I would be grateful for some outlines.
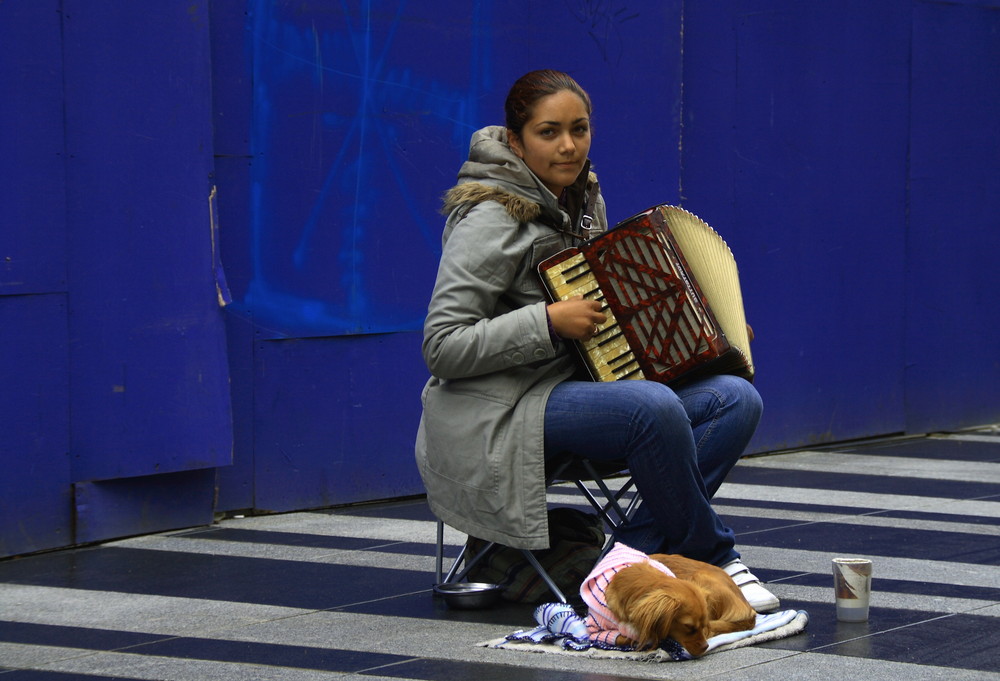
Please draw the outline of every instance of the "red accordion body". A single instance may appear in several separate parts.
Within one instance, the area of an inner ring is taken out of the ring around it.
[[[727,245],[712,228],[692,214],[675,206],[657,206],[626,220],[604,234],[544,260],[537,269],[553,302],[579,296],[600,301],[608,319],[592,339],[576,342],[582,358],[594,380],[605,381],[641,378],[671,384],[707,373],[732,373],[752,381],[754,372],[735,261]]]

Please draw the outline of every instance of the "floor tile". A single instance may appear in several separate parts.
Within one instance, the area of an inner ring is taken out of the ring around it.
[[[1000,647],[996,644],[1000,637],[1000,621],[993,617],[978,617],[974,615],[963,614],[936,617],[908,626],[904,626],[873,635],[856,638],[819,651],[825,653],[923,665],[942,666],[987,672],[995,672],[1000,669]]]
[[[403,679],[501,681],[541,679],[603,681],[656,678],[754,680],[765,678],[825,679],[852,676],[871,681],[939,678],[1000,680],[1000,543],[1000,458],[1000,439],[989,432],[860,443],[828,448],[827,456],[781,454],[737,466],[716,500],[725,521],[737,531],[739,547],[755,571],[783,600],[783,607],[808,611],[811,620],[804,634],[666,667],[484,649],[475,643],[533,626],[533,605],[504,603],[490,610],[454,611],[432,595],[436,524],[423,498],[344,508],[224,520],[212,526],[0,561],[0,652],[33,669],[0,668],[0,680],[201,679],[290,681]],[[868,623],[849,624],[836,621],[829,561],[836,554],[870,556],[876,560],[873,605]],[[830,468],[837,456],[872,456],[864,474]],[[556,504],[586,508],[575,488],[557,488],[550,495]],[[449,528],[446,556],[454,558],[464,537]],[[943,479],[934,478],[937,470],[982,472]]]

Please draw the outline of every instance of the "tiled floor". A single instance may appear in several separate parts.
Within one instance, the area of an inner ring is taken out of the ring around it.
[[[697,661],[657,664],[594,660],[487,649],[475,644],[531,625],[531,607],[508,605],[485,611],[450,611],[430,594],[435,526],[422,501],[229,520],[212,527],[130,539],[93,547],[0,561],[0,681],[89,679],[210,680],[414,679],[483,681],[670,678],[677,679],[1000,679],[1000,431],[986,430],[754,458],[741,462],[717,497],[718,509],[738,533],[744,558],[782,599],[782,607],[809,611],[807,632],[791,638],[711,655]],[[873,607],[869,623],[848,625],[835,622],[829,561],[838,554],[871,557],[875,564]],[[577,494],[555,493],[555,503],[577,503]]]

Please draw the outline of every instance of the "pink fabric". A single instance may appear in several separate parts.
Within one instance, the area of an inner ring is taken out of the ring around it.
[[[618,571],[636,563],[648,562],[652,566],[671,577],[675,576],[666,566],[650,558],[645,554],[620,543],[616,543],[603,560],[599,562],[581,586],[580,594],[589,609],[586,623],[591,640],[606,645],[614,646],[619,634],[631,639],[636,639],[635,632],[625,625],[618,623],[608,608],[605,593],[607,586]]]

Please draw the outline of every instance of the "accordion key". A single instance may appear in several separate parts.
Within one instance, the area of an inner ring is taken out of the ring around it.
[[[682,208],[662,204],[625,220],[606,233],[549,257],[538,265],[538,272],[552,302],[580,296],[600,302],[607,319],[592,338],[574,342],[584,363],[594,381],[644,379],[671,384],[712,373],[730,373],[752,380],[754,373],[736,263],[727,244],[706,222]]]

